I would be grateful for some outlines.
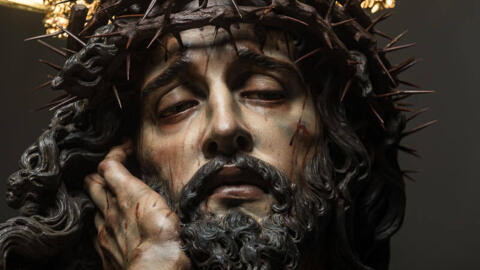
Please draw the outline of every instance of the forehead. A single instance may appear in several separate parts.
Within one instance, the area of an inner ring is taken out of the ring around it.
[[[283,62],[291,62],[289,54],[293,51],[293,43],[288,41],[285,33],[277,30],[269,30],[263,32],[263,42],[253,24],[238,24],[240,25],[230,27],[231,35],[226,30],[221,28],[217,29],[213,26],[209,26],[182,31],[180,34],[181,44],[177,38],[171,35],[165,37],[160,41],[160,45],[154,49],[147,65],[147,69],[145,81],[147,82],[156,74],[161,73],[172,62],[181,55],[188,57],[192,62],[219,61],[226,63],[236,57],[236,49],[248,49],[255,52],[269,56]]]

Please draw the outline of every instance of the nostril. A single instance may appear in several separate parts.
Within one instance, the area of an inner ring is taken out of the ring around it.
[[[209,143],[207,147],[207,152],[210,154],[216,154],[218,150],[218,148],[217,143],[212,141],[212,142]]]
[[[250,148],[250,144],[248,139],[244,136],[239,136],[236,138],[236,142],[239,149],[244,150],[248,150]]]

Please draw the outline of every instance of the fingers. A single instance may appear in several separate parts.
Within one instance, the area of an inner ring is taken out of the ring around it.
[[[105,215],[106,209],[108,209],[109,205],[108,193],[105,181],[100,175],[95,173],[96,174],[91,174],[86,176],[84,180],[84,187],[87,192],[94,203],[101,212]]]
[[[133,145],[130,140],[125,143],[119,146],[113,147],[102,162],[98,165],[98,173],[104,178],[106,183],[109,188],[114,194],[116,196],[123,194],[128,188],[128,192],[134,191],[139,188],[145,188],[145,184],[141,181],[135,177],[125,168],[124,164],[128,156],[132,153],[133,149]]]

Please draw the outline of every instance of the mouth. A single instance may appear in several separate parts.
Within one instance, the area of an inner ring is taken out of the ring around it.
[[[231,208],[246,203],[266,200],[268,196],[268,183],[259,174],[252,170],[242,168],[232,165],[226,165],[219,171],[210,177],[209,181],[208,204]]]

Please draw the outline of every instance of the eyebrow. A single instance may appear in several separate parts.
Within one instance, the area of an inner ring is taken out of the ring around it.
[[[256,52],[250,49],[246,48],[238,49],[238,60],[232,63],[233,66],[239,60],[245,60],[254,63],[256,66],[267,69],[282,69],[295,74],[303,81],[301,74],[296,66],[287,62],[280,61],[268,56]],[[191,65],[190,59],[183,53],[178,59],[168,66],[166,70],[156,77],[143,88],[142,92],[142,96],[146,97],[145,96],[153,92],[162,86],[167,84],[178,75],[181,70],[186,68],[187,66]]]
[[[301,78],[301,74],[296,66],[287,62],[277,60],[277,59],[256,52],[250,49],[243,48],[238,50],[238,55],[239,59],[246,60],[252,62],[257,66],[262,68],[271,69],[283,69],[290,72],[294,73]]]
[[[185,69],[192,62],[183,54],[165,69],[161,74],[156,77],[143,88],[142,92],[142,96],[145,96],[153,92],[160,87],[166,85],[176,77],[182,69]]]

